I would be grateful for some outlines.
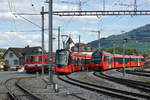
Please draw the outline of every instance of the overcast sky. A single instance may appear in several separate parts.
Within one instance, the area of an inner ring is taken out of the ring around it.
[[[44,6],[46,11],[48,11],[48,4],[44,2],[47,0],[0,0],[0,48],[19,47],[24,47],[28,45],[33,46],[40,46],[41,44],[41,33],[40,28],[36,26],[36,25],[40,26],[41,26],[41,16],[22,16],[25,18],[33,22],[35,25],[34,25],[17,15],[15,16],[11,14],[14,13],[40,13],[42,5],[43,6]],[[54,50],[58,49],[57,48],[57,32],[56,30],[58,26],[61,26],[61,34],[66,34],[71,36],[75,42],[75,44],[78,40],[79,33],[81,36],[81,41],[85,43],[92,41],[97,39],[97,33],[92,32],[90,31],[100,30],[101,32],[101,37],[107,37],[107,36],[120,34],[123,30],[127,32],[131,30],[146,24],[150,24],[150,16],[101,16],[89,17],[91,16],[85,17],[86,16],[78,17],[65,17],[53,16],[54,18],[53,23],[54,31],[53,29],[53,34],[56,38],[56,40],[54,40]],[[105,10],[133,10],[134,8],[133,3],[134,5],[134,0],[105,0]],[[79,10],[79,0],[53,0],[54,2],[53,7],[54,5],[54,10],[68,10],[66,11],[71,10],[69,11],[75,10]],[[102,10],[103,8],[103,0],[81,0],[82,4],[82,10]],[[138,10],[150,10],[150,0],[137,0]],[[46,29],[45,34],[45,44],[46,50],[48,47],[48,32]],[[49,16],[45,15],[45,27],[47,30],[48,26],[48,17]],[[65,1],[69,3],[63,3],[60,1]],[[123,5],[129,5],[127,6],[121,6]]]

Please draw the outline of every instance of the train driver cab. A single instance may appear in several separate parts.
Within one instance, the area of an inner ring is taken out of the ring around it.
[[[102,62],[102,51],[96,50],[98,51],[95,51],[92,55],[92,63],[95,64],[101,64]]]
[[[69,60],[69,51],[67,50],[62,49],[64,50],[57,50],[56,53],[56,64],[58,68],[64,68],[68,65],[69,61],[68,58]]]

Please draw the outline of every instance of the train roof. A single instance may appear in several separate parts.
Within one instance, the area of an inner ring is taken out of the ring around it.
[[[107,56],[114,57],[123,58],[123,55],[119,54],[113,54],[103,51],[99,51],[101,52],[105,55]],[[131,55],[125,55],[125,58],[145,58],[143,56],[139,56]]]
[[[70,51],[70,55],[81,58],[86,58],[84,57],[88,58],[91,58],[93,56],[90,55],[82,54],[71,52]]]

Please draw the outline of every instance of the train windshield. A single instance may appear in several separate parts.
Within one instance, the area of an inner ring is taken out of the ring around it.
[[[29,56],[26,56],[25,58],[25,62],[29,62]]]
[[[56,63],[58,66],[59,67],[64,67],[68,65],[68,59],[69,55],[68,51],[59,51],[59,49],[56,53]]]
[[[93,53],[92,56],[92,62],[95,64],[100,64],[102,61],[102,52],[101,51],[97,51]]]

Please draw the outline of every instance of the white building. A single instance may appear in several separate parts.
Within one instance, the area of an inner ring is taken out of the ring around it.
[[[33,54],[37,54],[41,53],[42,49],[41,47],[30,47],[28,46],[24,48],[10,48],[5,52],[3,58],[4,56],[5,65],[10,68],[15,68],[17,66],[24,65],[24,56],[27,55]]]
[[[80,43],[81,44],[77,43],[75,44],[72,39],[73,38],[69,37],[66,43],[66,49],[67,49],[73,52],[81,52],[79,53],[84,54],[90,55],[94,52],[93,51],[97,50],[95,48],[88,44]]]

